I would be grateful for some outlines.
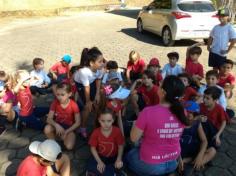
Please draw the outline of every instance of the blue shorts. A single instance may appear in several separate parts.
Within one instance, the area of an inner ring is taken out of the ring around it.
[[[209,54],[208,66],[211,67],[216,67],[218,68],[222,66],[227,58],[211,52]]]

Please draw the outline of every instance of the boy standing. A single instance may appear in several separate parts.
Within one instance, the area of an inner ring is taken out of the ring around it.
[[[208,42],[207,48],[209,52],[209,56],[208,65],[216,70],[218,70],[221,65],[223,65],[223,64],[226,59],[227,55],[234,46],[236,42],[236,33],[234,29],[230,23],[229,25],[229,11],[227,8],[223,8],[218,11],[219,18],[220,24],[215,26],[212,30],[209,37]],[[229,47],[228,43],[230,43]]]

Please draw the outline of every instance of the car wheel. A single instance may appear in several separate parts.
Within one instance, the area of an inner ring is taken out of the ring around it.
[[[143,28],[143,24],[141,19],[138,19],[137,24],[137,30],[139,33],[143,33],[144,32]]]
[[[164,45],[167,46],[173,46],[175,42],[172,38],[172,36],[171,31],[169,27],[165,27],[162,32],[162,40]]]

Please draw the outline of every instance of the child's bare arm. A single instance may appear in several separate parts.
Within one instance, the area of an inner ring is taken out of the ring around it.
[[[236,42],[236,39],[231,39],[230,42],[230,44],[228,48],[227,53],[229,53],[232,49],[234,46]]]
[[[199,42],[197,43],[196,43],[188,47],[186,53],[186,59],[190,57],[190,53],[189,53],[191,48],[198,46],[200,46],[204,45],[204,42]]]
[[[207,49],[210,53],[211,49],[211,46],[213,41],[213,37],[210,36],[208,39],[207,45]]]
[[[226,120],[224,120],[221,125],[220,128],[217,133],[216,136],[217,138],[217,136],[220,137],[220,136],[223,132],[226,126]]]

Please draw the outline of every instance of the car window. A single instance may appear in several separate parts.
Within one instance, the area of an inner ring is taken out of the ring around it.
[[[156,9],[160,8],[161,2],[161,0],[154,0],[153,2],[148,5],[148,9]]]
[[[195,2],[191,2],[183,3],[178,4],[179,9],[183,11],[190,12],[214,12],[215,10],[214,6],[213,5],[213,4],[201,2],[199,1]]]
[[[161,3],[160,8],[163,9],[171,9],[171,0],[161,0]]]

